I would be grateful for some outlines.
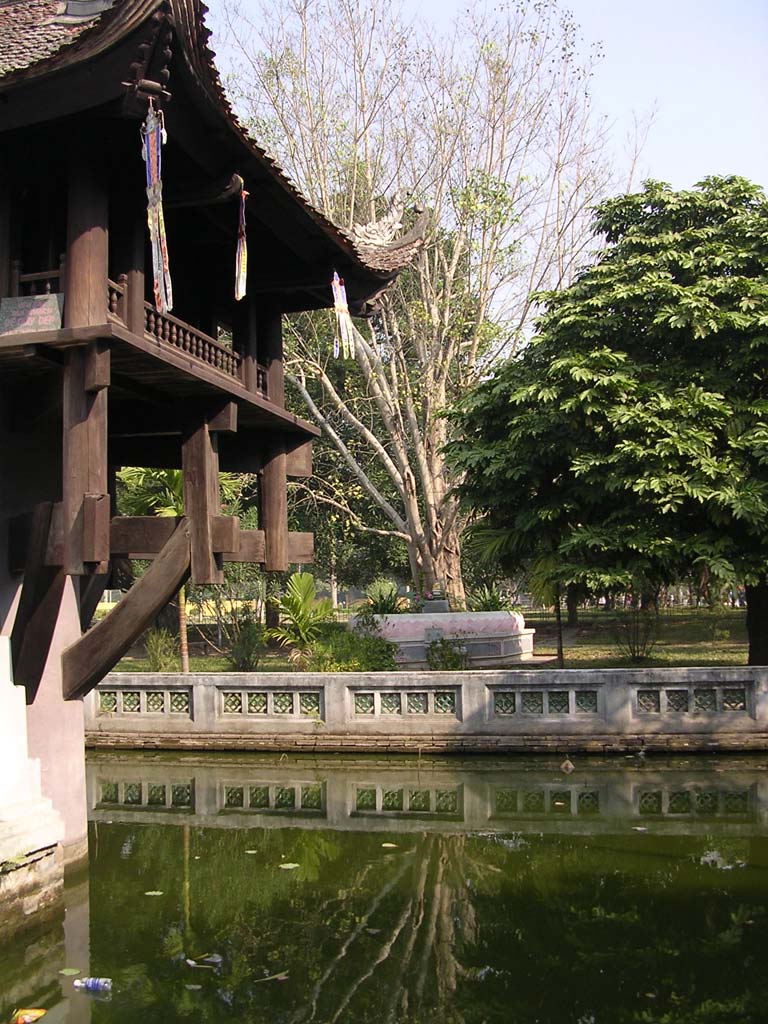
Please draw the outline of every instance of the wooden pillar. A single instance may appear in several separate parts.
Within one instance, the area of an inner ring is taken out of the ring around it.
[[[65,314],[65,327],[78,327],[107,323],[108,225],[108,197],[103,159],[95,148],[81,140],[74,143],[70,154],[67,220],[67,240]]]
[[[203,421],[201,425],[187,434],[182,443],[182,462],[184,510],[190,525],[191,579],[194,584],[214,584],[224,582],[221,555],[214,555],[213,524],[212,519],[220,513],[218,450],[216,434],[211,431],[207,422]]]
[[[261,517],[265,538],[265,568],[270,571],[284,571],[288,568],[287,553],[287,480],[285,443],[277,441],[266,456],[261,478]],[[258,322],[259,350],[267,371],[267,396],[270,402],[284,408],[284,376],[281,314],[279,310],[266,308],[261,311]]]
[[[235,350],[241,354],[242,380],[243,386],[248,390],[254,393],[258,391],[257,380],[258,354],[258,316],[254,300],[246,296],[235,304],[235,308],[233,328],[233,343]]]
[[[282,335],[282,320],[280,310],[267,307],[259,311],[257,327],[259,350],[262,361],[265,365],[267,374],[267,396],[271,402],[283,408],[285,391],[284,384],[283,346]]]
[[[11,206],[10,183],[4,167],[0,164],[0,298],[10,296],[10,284],[11,240],[10,235],[11,225],[10,214]]]
[[[129,227],[129,232],[126,274],[125,320],[128,330],[143,337],[145,326],[145,237],[146,231],[144,206],[139,205]]]
[[[109,382],[109,351],[97,342],[67,351],[63,374],[63,484],[64,572],[73,575],[107,572],[109,557],[109,502],[107,480],[107,389]],[[74,144],[70,158],[69,177],[65,306],[64,327],[76,328],[107,323],[107,302],[108,238],[107,234],[108,198],[104,170],[94,150]]]

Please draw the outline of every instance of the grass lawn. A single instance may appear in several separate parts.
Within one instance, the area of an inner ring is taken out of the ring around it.
[[[616,620],[609,612],[581,613],[578,627],[564,629],[565,668],[582,668],[712,666],[743,665],[747,664],[747,639],[744,609],[718,609],[714,611],[693,609],[661,613],[658,622],[657,641],[649,656],[640,663],[621,656],[615,640]],[[525,623],[537,629],[534,648],[537,655],[556,655],[555,617],[530,615]],[[553,667],[551,662],[540,667]]]
[[[231,663],[224,656],[190,656],[190,673],[216,673],[232,671]],[[259,662],[257,672],[275,672],[294,671],[285,652],[270,652]],[[119,672],[151,672],[148,660],[144,658],[136,658],[124,657],[112,671]],[[180,662],[177,661],[174,671],[180,672]]]

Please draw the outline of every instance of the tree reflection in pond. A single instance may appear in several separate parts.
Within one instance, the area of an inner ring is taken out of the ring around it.
[[[221,1021],[222,1015],[254,1024],[361,1024],[448,1024],[492,1022],[637,1022],[641,1024],[701,1024],[766,1021],[768,989],[762,954],[768,939],[766,904],[768,845],[764,838],[659,836],[633,832],[594,836],[331,832],[326,830],[209,828],[101,823],[92,827],[91,920],[92,973],[115,977],[116,998],[98,1009],[98,1022]],[[223,956],[221,967],[191,967],[186,961],[213,952]],[[298,863],[296,870],[280,871],[280,863]],[[163,896],[148,900],[142,893],[160,890]]]

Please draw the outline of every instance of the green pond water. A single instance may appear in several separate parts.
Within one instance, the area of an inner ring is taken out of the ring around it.
[[[0,1022],[17,1006],[47,1007],[46,1023],[141,1024],[228,1020],[258,1024],[517,1022],[549,1024],[705,1024],[768,1021],[768,773],[759,759],[576,759],[573,773],[561,772],[557,759],[410,760],[98,754],[88,764],[90,863],[88,873],[67,881],[65,915],[0,951]],[[65,968],[114,979],[111,999],[99,999],[76,992]]]

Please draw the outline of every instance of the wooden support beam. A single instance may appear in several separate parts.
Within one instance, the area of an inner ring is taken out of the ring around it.
[[[312,441],[305,441],[286,451],[286,473],[289,478],[298,479],[304,479],[312,476]]]
[[[160,552],[173,534],[180,520],[172,517],[148,516],[142,517],[116,516],[111,520],[110,541],[112,558],[145,559],[152,559]],[[230,554],[238,551],[241,534],[238,517],[218,516],[212,518],[211,525],[212,548],[215,553],[222,554],[228,559]]]
[[[289,564],[311,564],[314,560],[314,534],[310,532],[294,532],[292,531],[287,534],[287,560]]]
[[[178,524],[171,538],[149,568],[109,614],[62,653],[63,692],[65,699],[81,698],[101,680],[152,622],[189,576],[190,566],[190,523],[183,519]]]
[[[233,401],[223,401],[219,406],[212,405],[206,417],[209,430],[213,432],[230,433],[236,433],[238,428],[238,409],[237,404]]]
[[[62,381],[63,400],[63,501],[64,571],[72,576],[107,572],[109,555],[108,531],[104,528],[109,519],[109,509],[107,467],[107,389],[89,393],[86,389],[86,369],[89,346],[67,351]]]
[[[168,542],[178,526],[179,520],[172,517],[145,516],[139,517],[117,516],[112,518],[110,532],[111,558],[152,559],[159,553]]]
[[[11,225],[11,193],[9,177],[3,162],[0,166],[0,298],[10,295]]]
[[[111,374],[110,363],[110,350],[107,342],[97,341],[87,347],[86,351],[84,384],[86,392],[92,394],[109,387]]]
[[[42,677],[58,617],[66,577],[62,569],[45,565],[54,504],[47,502],[38,505],[32,513],[27,543],[23,585],[11,633],[11,646],[14,682],[25,687],[27,704],[33,702]]]
[[[258,391],[258,322],[256,306],[253,298],[247,295],[235,305],[233,323],[233,346],[241,355],[242,359],[241,363],[242,383],[247,390],[254,393]]]
[[[83,499],[83,532],[82,551],[84,561],[88,563],[102,563],[109,560],[110,546],[110,520],[111,502],[109,494],[84,494]]]
[[[207,422],[203,422],[182,440],[182,466],[184,511],[190,522],[191,540],[191,579],[194,584],[214,584],[223,582],[222,558],[214,553],[211,518],[219,515],[220,509],[218,460],[216,435],[210,431]]]
[[[85,577],[80,580],[79,608],[81,631],[86,631],[90,625],[96,610],[107,587],[112,575],[111,571],[104,574],[96,574]]]
[[[265,539],[263,530],[241,530],[239,534],[239,546],[237,551],[225,554],[225,561],[243,563],[250,563],[263,565],[265,560]]]
[[[267,396],[270,402],[284,409],[285,400],[282,325],[282,317],[280,311],[274,307],[266,306],[259,309],[257,323],[258,348],[267,373]]]
[[[261,514],[261,525],[264,531],[266,547],[265,558],[265,568],[269,571],[284,571],[288,568],[287,547],[287,490],[286,457],[284,446],[278,446],[265,461],[260,480]]]

